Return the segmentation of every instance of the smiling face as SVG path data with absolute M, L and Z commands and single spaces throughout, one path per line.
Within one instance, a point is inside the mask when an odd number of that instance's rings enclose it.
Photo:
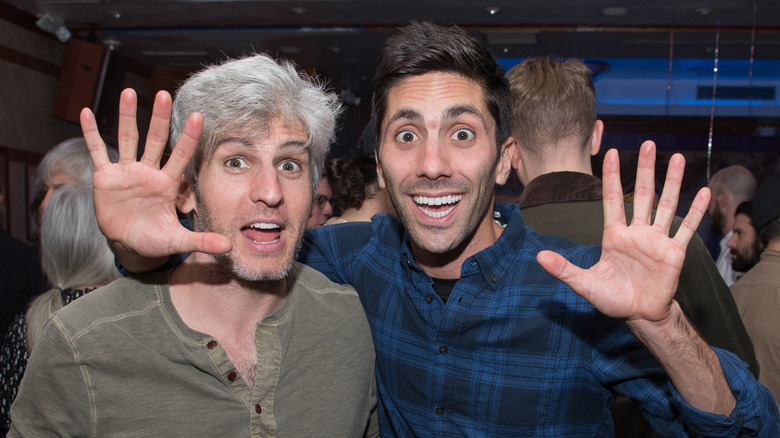
M 268 130 L 263 132 L 236 133 L 220 141 L 212 157 L 201 166 L 196 193 L 189 190 L 180 208 L 184 212 L 194 209 L 194 221 L 197 230 L 215 232 L 225 235 L 232 241 L 233 249 L 227 254 L 215 256 L 195 253 L 199 257 L 214 258 L 220 272 L 249 281 L 282 280 L 288 273 L 301 240 L 312 203 L 309 154 L 303 146 L 308 138 L 301 123 L 284 124 L 278 118 L 271 122 Z
M 429 73 L 404 79 L 389 90 L 385 115 L 381 129 L 381 144 L 377 153 L 380 186 L 387 187 L 392 202 L 411 237 L 416 258 L 424 266 L 427 257 L 433 265 L 439 265 L 443 255 L 459 268 L 459 261 L 493 244 L 502 230 L 493 222 L 492 211 L 495 183 L 505 183 L 510 166 L 510 140 L 502 146 L 499 158 L 495 141 L 495 123 L 486 107 L 482 90 L 478 84 L 461 76 L 448 73 Z

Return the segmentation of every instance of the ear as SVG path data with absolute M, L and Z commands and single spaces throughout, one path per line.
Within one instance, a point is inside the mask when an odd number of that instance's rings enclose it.
M 188 214 L 194 210 L 196 206 L 196 197 L 193 189 L 191 184 L 183 179 L 179 186 L 176 201 L 176 207 L 180 212 L 184 214 Z
M 601 142 L 604 129 L 604 124 L 601 120 L 597 120 L 594 125 L 593 132 L 591 137 L 591 141 L 590 154 L 593 156 L 597 155 L 600 149 Z
M 499 153 L 499 157 L 496 169 L 496 184 L 503 185 L 507 181 L 510 172 L 514 164 L 516 155 L 518 155 L 516 149 L 514 137 L 509 137 L 501 146 Z
M 380 189 L 386 189 L 387 185 L 385 179 L 383 175 L 383 171 L 377 148 L 375 146 L 374 150 L 375 158 L 377 165 L 377 170 L 378 184 Z

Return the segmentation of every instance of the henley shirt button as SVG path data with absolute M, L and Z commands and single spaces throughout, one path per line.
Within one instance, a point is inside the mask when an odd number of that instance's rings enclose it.
M 442 354 L 446 354 L 448 351 L 448 350 L 447 346 L 442 346 L 439 348 L 439 352 Z
M 435 410 L 435 413 L 440 416 L 444 414 L 444 408 L 441 406 L 437 406 Z
M 208 342 L 206 346 L 208 349 L 212 349 L 216 348 L 217 344 L 217 341 L 213 340 L 212 340 Z
M 433 299 L 432 295 L 429 294 L 425 296 L 425 302 L 429 304 L 432 303 Z
M 237 378 L 238 376 L 236 372 L 235 371 L 231 371 L 227 373 L 226 377 L 229 382 L 234 382 Z
M 262 407 L 258 404 L 255 405 L 255 410 L 257 414 L 261 414 L 262 412 Z
M 491 278 L 492 283 L 496 283 L 498 281 L 498 277 L 495 275 L 494 274 Z
M 411 267 L 411 262 L 408 258 L 406 261 L 408 267 Z

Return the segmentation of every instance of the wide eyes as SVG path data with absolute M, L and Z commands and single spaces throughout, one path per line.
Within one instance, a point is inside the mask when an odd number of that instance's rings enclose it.
M 278 167 L 279 170 L 285 172 L 296 172 L 301 170 L 301 166 L 297 163 L 293 161 L 283 161 Z
M 463 128 L 459 129 L 453 134 L 452 139 L 453 139 L 460 142 L 464 142 L 472 140 L 474 138 L 474 134 L 471 130 Z
M 247 164 L 244 159 L 237 157 L 231 157 L 225 161 L 225 166 L 230 168 L 237 169 L 243 168 L 247 166 Z
M 412 132 L 410 131 L 402 131 L 396 135 L 396 140 L 403 143 L 409 143 L 418 140 L 418 136 Z

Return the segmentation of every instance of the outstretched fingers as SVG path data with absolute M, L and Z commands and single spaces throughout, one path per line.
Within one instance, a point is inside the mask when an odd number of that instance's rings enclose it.
M 82 132 L 88 148 L 95 169 L 98 169 L 110 162 L 105 144 L 100 135 L 97 126 L 96 120 L 92 111 L 88 108 L 83 108 L 80 114 L 80 121 Z
M 633 213 L 632 224 L 648 224 L 650 223 L 655 193 L 655 169 L 656 149 L 655 144 L 651 141 L 645 141 L 640 148 L 637 165 L 637 172 L 634 190 Z
M 122 91 L 120 96 L 119 111 L 118 136 L 117 140 L 118 144 L 119 156 L 120 161 L 136 161 L 137 149 L 139 139 L 136 114 L 137 106 L 137 97 L 134 90 L 129 88 Z
M 657 208 L 654 222 L 654 226 L 662 229 L 664 233 L 668 235 L 671 224 L 675 215 L 679 199 L 679 195 L 681 188 L 685 165 L 685 158 L 680 154 L 674 154 L 670 160 L 668 167 L 663 189 Z
M 159 91 L 155 97 L 152 114 L 143 155 L 141 161 L 150 166 L 158 167 L 166 146 L 168 138 L 171 117 L 172 101 L 170 94 L 166 91 Z
M 684 219 L 674 238 L 680 242 L 683 247 L 686 247 L 697 230 L 702 218 L 707 210 L 710 201 L 711 195 L 709 188 L 704 188 L 700 189 L 695 198 L 688 213 Z
M 170 178 L 174 180 L 180 180 L 188 164 L 192 158 L 199 138 L 203 128 L 203 119 L 201 113 L 192 113 L 188 119 L 185 125 L 181 136 L 172 151 L 170 157 L 162 170 Z
M 604 159 L 602 176 L 603 188 L 604 225 L 606 229 L 618 226 L 625 226 L 624 199 L 619 167 L 619 158 L 617 150 L 611 149 L 606 154 Z

